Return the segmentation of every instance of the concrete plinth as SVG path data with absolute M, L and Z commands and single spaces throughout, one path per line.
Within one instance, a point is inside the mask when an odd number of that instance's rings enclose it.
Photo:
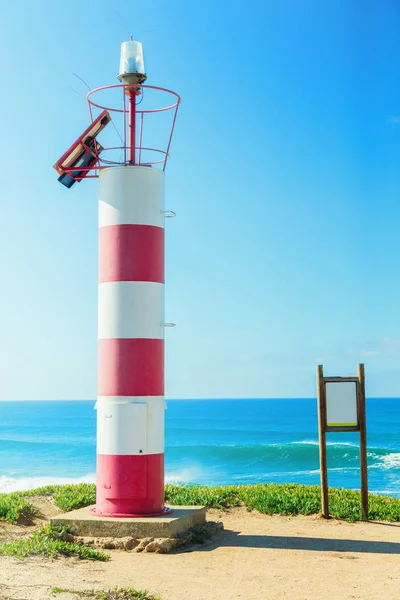
M 169 538 L 185 532 L 195 525 L 205 523 L 206 511 L 205 507 L 199 506 L 174 506 L 171 513 L 157 517 L 135 518 L 124 517 L 116 518 L 95 516 L 89 512 L 95 507 L 90 506 L 50 518 L 52 524 L 66 527 L 74 535 L 85 537 L 122 537 L 129 536 L 137 538 L 153 537 L 158 538 Z

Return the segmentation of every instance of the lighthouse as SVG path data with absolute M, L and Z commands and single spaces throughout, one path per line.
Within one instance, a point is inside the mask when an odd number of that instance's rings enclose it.
M 122 44 L 118 78 L 120 83 L 95 89 L 86 94 L 92 123 L 54 166 L 59 174 L 59 181 L 69 188 L 76 182 L 92 178 L 99 178 L 98 299 L 98 358 L 96 496 L 95 515 L 113 517 L 138 517 L 164 514 L 168 510 L 164 506 L 164 335 L 166 325 L 164 314 L 165 264 L 165 219 L 175 214 L 165 210 L 164 197 L 165 172 L 180 99 L 176 93 L 166 89 L 147 85 L 141 42 L 131 39 Z M 147 147 L 144 142 L 147 122 L 152 119 L 151 132 L 157 127 L 156 120 L 161 115 L 160 127 L 166 127 L 165 115 L 169 116 L 165 147 Z M 122 145 L 110 147 L 100 138 L 111 131 L 110 121 L 118 132 Z M 156 93 L 156 98 L 165 97 L 167 101 L 157 108 L 145 102 Z

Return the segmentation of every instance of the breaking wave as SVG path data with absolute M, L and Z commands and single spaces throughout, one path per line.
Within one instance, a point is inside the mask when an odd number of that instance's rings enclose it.
M 84 476 L 75 478 L 45 476 L 41 477 L 27 477 L 15 478 L 4 475 L 0 476 L 0 493 L 8 493 L 18 491 L 25 491 L 48 485 L 87 483 L 95 483 L 95 473 L 91 473 Z

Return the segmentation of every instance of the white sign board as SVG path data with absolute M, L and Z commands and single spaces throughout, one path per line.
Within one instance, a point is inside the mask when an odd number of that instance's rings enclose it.
M 357 389 L 356 382 L 345 382 L 326 382 L 327 427 L 348 427 L 352 426 L 357 427 L 358 423 L 357 414 Z

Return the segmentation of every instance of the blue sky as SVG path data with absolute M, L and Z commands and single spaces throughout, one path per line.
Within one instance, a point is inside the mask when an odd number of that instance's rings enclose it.
M 167 320 L 178 324 L 167 332 L 166 393 L 171 398 L 315 396 L 315 364 L 323 362 L 326 374 L 356 374 L 357 362 L 366 363 L 367 393 L 375 396 L 400 395 L 399 242 L 400 204 L 400 6 L 394 1 L 305 0 L 166 2 L 158 0 L 112 3 L 99 0 L 95 5 L 71 0 L 67 9 L 54 2 L 43 0 L 35 3 L 9 2 L 3 11 L 0 40 L 2 60 L 2 170 L 0 267 L 2 274 L 0 302 L 2 342 L 0 346 L 1 399 L 88 399 L 96 396 L 97 292 L 97 181 L 89 180 L 67 190 L 58 183 L 52 164 L 90 122 L 85 102 L 70 86 L 85 94 L 85 88 L 71 73 L 77 73 L 93 87 L 116 83 L 120 44 L 131 32 L 143 42 L 149 84 L 163 86 L 181 93 L 182 103 L 167 169 L 166 202 L 179 216 L 167 223 Z

